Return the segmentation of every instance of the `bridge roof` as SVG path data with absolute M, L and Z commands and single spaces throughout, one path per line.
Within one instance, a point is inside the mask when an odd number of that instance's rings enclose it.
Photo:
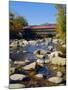
M 28 26 L 24 27 L 24 29 L 29 29 L 27 28 L 32 29 L 55 29 L 56 28 L 56 24 L 50 24 L 48 25 L 40 25 Z

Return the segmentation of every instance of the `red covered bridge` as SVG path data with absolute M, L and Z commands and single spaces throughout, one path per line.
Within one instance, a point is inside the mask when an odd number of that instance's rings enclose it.
M 48 36 L 55 36 L 56 34 L 56 24 L 50 24 L 46 25 L 42 26 L 44 25 L 39 25 L 27 26 L 23 28 L 25 29 L 23 30 L 28 31 L 28 34 L 31 34 L 29 32 L 31 32 L 36 33 L 37 36 L 45 37 Z M 27 34 L 27 36 L 28 36 L 28 35 Z

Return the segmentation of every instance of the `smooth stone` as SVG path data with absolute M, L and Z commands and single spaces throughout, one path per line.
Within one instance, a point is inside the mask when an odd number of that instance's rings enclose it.
M 9 88 L 12 89 L 24 88 L 26 86 L 23 84 L 9 84 Z
M 47 80 L 51 82 L 53 83 L 56 83 L 57 84 L 62 82 L 62 78 L 60 77 L 54 76 L 56 77 L 52 77 Z
M 37 58 L 42 59 L 46 54 L 45 50 L 39 49 L 35 51 L 34 54 Z
M 40 59 L 39 59 L 36 61 L 38 65 L 43 66 L 44 62 L 44 60 Z
M 65 58 L 57 57 L 59 56 L 52 58 L 52 60 L 50 61 L 52 64 L 59 65 L 63 66 L 66 65 L 66 59 Z
M 28 70 L 35 69 L 36 63 L 37 62 L 33 62 L 33 63 L 27 65 L 23 67 L 24 70 Z
M 28 41 L 24 40 L 23 39 L 23 44 L 26 45 L 28 44 Z
M 58 71 L 57 74 L 58 77 L 61 77 L 62 76 L 62 72 Z
M 16 81 L 17 80 L 21 80 L 26 77 L 25 75 L 21 74 L 14 74 L 10 76 L 10 79 Z
M 25 61 L 14 61 L 14 64 L 19 65 L 24 65 L 25 63 Z
M 41 78 L 43 78 L 43 74 L 36 74 L 34 77 L 38 79 Z

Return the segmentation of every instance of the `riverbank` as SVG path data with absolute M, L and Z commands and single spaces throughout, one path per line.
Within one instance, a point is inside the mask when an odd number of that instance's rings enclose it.
M 15 84 L 21 84 L 20 86 L 24 88 L 25 86 L 25 88 L 34 87 L 41 87 L 58 86 L 62 86 L 66 85 L 66 59 L 65 57 L 61 57 L 63 56 L 63 52 L 62 52 L 59 50 L 57 50 L 58 46 L 58 43 L 61 43 L 63 47 L 65 44 L 65 48 L 66 47 L 65 43 L 62 43 L 64 42 L 57 39 L 45 38 L 47 39 L 31 40 L 29 41 L 21 39 L 22 40 L 10 40 L 10 60 L 9 64 L 10 64 L 9 74 L 10 88 L 12 88 L 14 84 L 14 88 L 15 88 L 16 85 Z

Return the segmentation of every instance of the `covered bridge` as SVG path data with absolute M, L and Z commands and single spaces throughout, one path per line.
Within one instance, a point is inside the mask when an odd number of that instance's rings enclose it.
M 28 37 L 33 38 L 39 38 L 52 37 L 56 35 L 56 24 L 50 24 L 46 25 L 42 26 L 44 25 L 38 25 L 28 26 L 24 27 L 24 29 L 23 28 L 22 32 L 23 37 L 27 37 L 30 38 Z M 23 31 L 24 30 L 24 33 Z

